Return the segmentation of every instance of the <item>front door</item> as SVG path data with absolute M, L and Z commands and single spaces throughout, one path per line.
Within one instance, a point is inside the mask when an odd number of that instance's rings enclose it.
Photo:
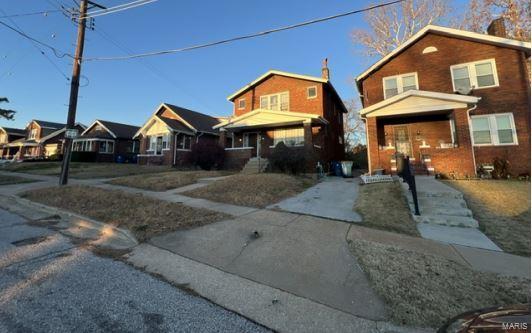
M 157 138 L 156 136 L 156 155 L 160 155 L 162 154 L 163 142 L 163 138 L 162 136 L 158 136 Z
M 395 126 L 394 129 L 394 135 L 396 152 L 402 154 L 406 156 L 412 157 L 412 146 L 409 138 L 408 127 L 406 126 Z
M 244 136 L 244 142 L 246 147 L 250 147 L 254 148 L 253 153 L 253 155 L 257 156 L 257 158 L 259 153 L 258 148 L 258 140 L 259 136 L 258 133 L 253 132 L 251 133 L 245 133 Z

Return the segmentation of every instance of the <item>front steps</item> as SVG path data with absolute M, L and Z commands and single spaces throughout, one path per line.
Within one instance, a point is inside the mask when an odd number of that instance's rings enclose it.
M 260 173 L 265 171 L 268 165 L 268 159 L 264 158 L 255 157 L 248 160 L 248 161 L 244 167 L 241 172 L 243 174 L 255 174 Z

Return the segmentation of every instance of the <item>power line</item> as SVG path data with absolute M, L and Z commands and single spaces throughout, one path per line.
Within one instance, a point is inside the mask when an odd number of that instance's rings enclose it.
M 86 13 L 88 14 L 84 16 L 84 18 L 95 17 L 101 16 L 118 12 L 130 9 L 141 6 L 158 1 L 159 0 L 138 0 L 131 3 L 124 4 L 109 8 L 101 10 L 97 10 L 92 12 Z
M 84 61 L 100 61 L 119 60 L 123 60 L 153 56 L 176 53 L 210 47 L 241 40 L 254 38 L 274 33 L 293 29 L 339 18 L 367 11 L 394 4 L 406 1 L 404 0 L 397 0 L 370 6 L 365 8 L 342 13 L 326 17 L 315 19 L 308 21 L 265 31 L 231 38 L 213 42 L 175 49 L 150 52 L 126 56 L 104 57 L 93 57 L 85 58 Z
M 47 10 L 45 11 L 34 12 L 28 13 L 23 13 L 0 16 L 0 19 L 11 18 L 29 16 L 41 15 L 45 15 L 45 16 L 50 13 L 54 13 L 61 12 L 61 10 Z

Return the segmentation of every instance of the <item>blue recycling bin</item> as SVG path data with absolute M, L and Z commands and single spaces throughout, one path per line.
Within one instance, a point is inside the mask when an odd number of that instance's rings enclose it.
M 340 162 L 336 161 L 332 161 L 331 164 L 331 172 L 334 176 L 341 177 L 342 177 L 342 167 Z

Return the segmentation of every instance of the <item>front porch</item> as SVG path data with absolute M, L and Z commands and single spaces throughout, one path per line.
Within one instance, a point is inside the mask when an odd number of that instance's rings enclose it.
M 476 175 L 476 169 L 471 140 L 468 111 L 469 104 L 478 101 L 476 97 L 418 91 L 409 91 L 364 109 L 360 113 L 366 118 L 369 167 L 372 173 L 380 172 L 391 174 L 398 172 L 398 156 L 409 156 L 415 170 L 419 174 L 442 174 L 450 176 L 463 177 Z

